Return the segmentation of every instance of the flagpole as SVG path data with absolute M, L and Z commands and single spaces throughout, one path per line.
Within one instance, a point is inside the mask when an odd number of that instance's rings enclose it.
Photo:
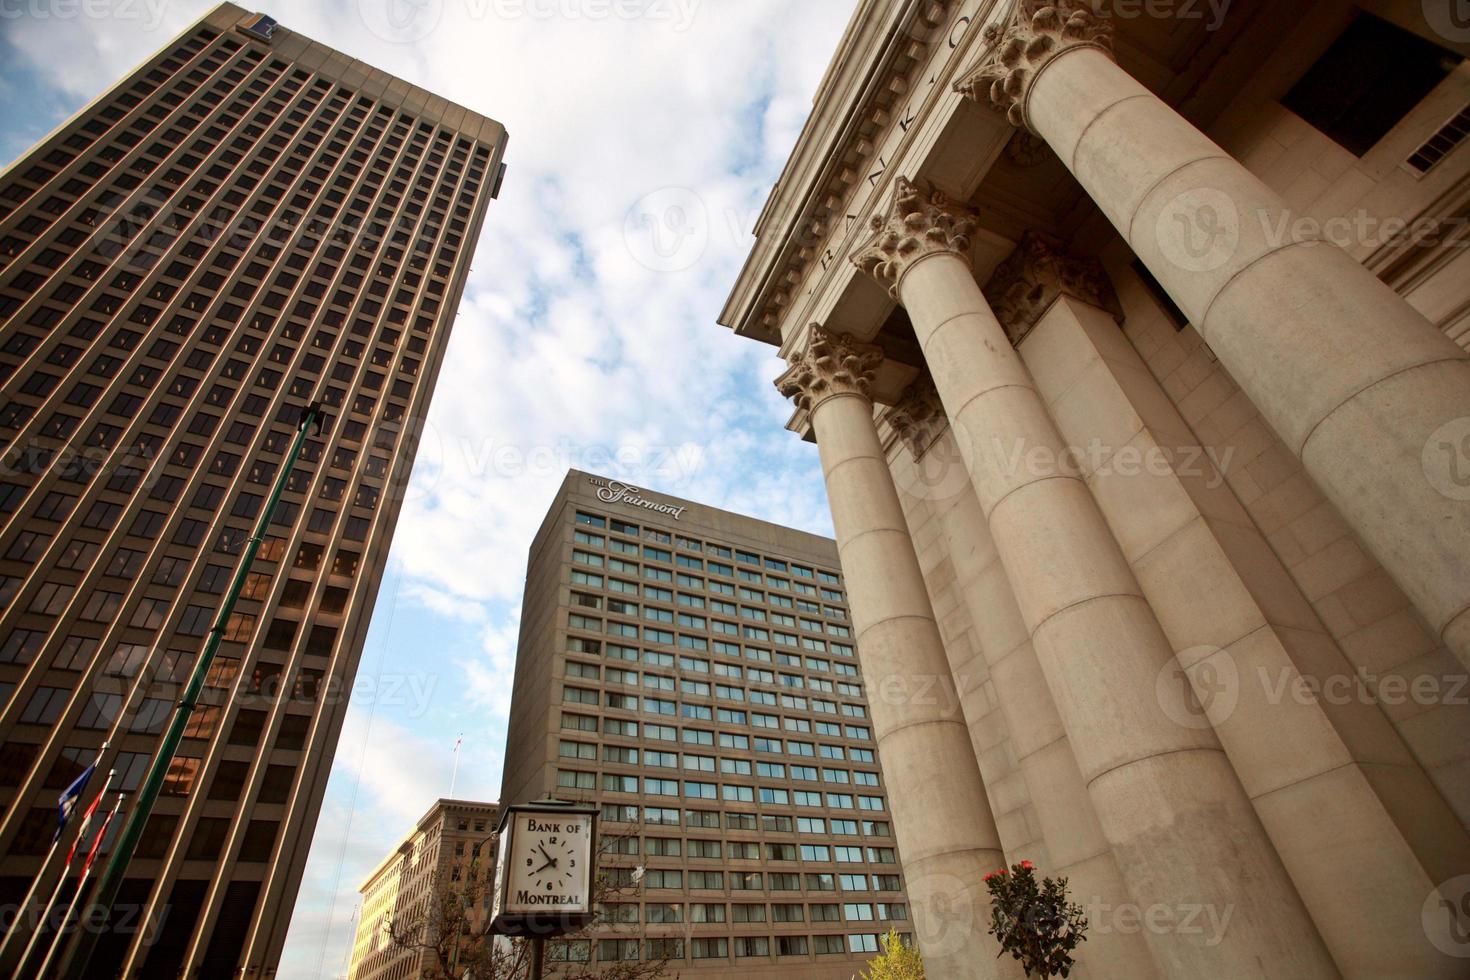
M 453 762 L 450 791 L 448 796 L 452 799 L 454 796 L 455 785 L 457 781 L 457 773 L 459 753 L 462 740 L 462 733 L 456 740 L 453 752 Z
M 128 869 L 190 719 L 197 705 L 211 666 L 223 640 L 227 626 L 271 524 L 273 517 L 313 425 L 321 429 L 322 402 L 314 401 L 302 410 L 294 440 L 285 458 L 270 495 L 243 550 L 239 564 L 192 671 L 135 798 L 135 804 L 99 878 L 97 903 L 104 921 L 110 923 L 112 911 Z M 87 978 L 88 964 L 98 943 L 99 933 L 83 930 L 64 958 L 59 973 L 73 980 Z
M 99 830 L 85 861 L 80 879 L 76 890 L 57 929 L 47 954 L 36 974 L 36 978 L 44 978 L 48 968 L 60 946 L 73 911 L 84 894 L 94 860 L 104 840 L 111 823 L 119 811 L 125 794 L 119 793 L 113 808 L 108 814 Z
M 115 770 L 110 770 L 101 792 L 87 812 L 79 829 L 77 841 L 73 845 L 62 868 L 52 895 L 43 907 L 41 918 L 21 956 L 12 975 L 12 980 L 20 980 L 24 975 L 24 968 L 32 953 L 41 935 L 50 912 L 65 884 L 78 844 L 83 844 L 86 832 L 89 828 L 90 819 L 96 805 L 106 794 L 115 775 Z
M 54 837 L 53 842 L 37 872 L 28 891 L 19 906 L 11 926 L 0 945 L 0 962 L 3 962 L 4 955 L 8 950 L 13 939 L 21 928 L 29 906 L 39 889 L 41 880 L 60 846 L 64 824 L 59 827 Z M 98 754 L 89 771 L 95 771 L 109 745 L 109 741 L 104 741 L 99 749 Z

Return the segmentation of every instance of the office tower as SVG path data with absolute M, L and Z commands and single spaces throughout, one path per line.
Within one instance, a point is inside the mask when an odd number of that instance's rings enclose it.
M 831 540 L 575 471 L 566 477 L 533 544 L 528 567 L 502 793 L 505 803 L 552 797 L 600 804 L 601 868 L 612 883 L 594 939 L 556 946 L 547 956 L 596 963 L 669 957 L 671 973 L 736 977 L 849 978 L 877 947 L 879 934 L 894 926 L 907 933 L 906 899 L 836 552 Z
M 983 873 L 1023 858 L 1064 877 L 1093 922 L 1078 968 L 1121 977 L 1282 975 L 1461 976 L 1470 953 L 1470 710 L 1461 694 L 1470 660 L 1470 304 L 1464 202 L 1470 200 L 1469 39 L 1463 4 L 1244 0 L 1204 11 L 1173 3 L 1141 15 L 1080 0 L 902 0 L 858 6 L 816 97 L 812 116 L 760 218 L 754 248 L 720 319 L 740 336 L 778 346 L 790 364 L 777 383 L 797 409 L 790 428 L 818 442 L 869 686 L 916 674 L 938 679 L 932 706 L 872 704 L 920 943 L 931 976 L 986 976 L 999 944 L 972 924 L 987 915 Z M 952 883 L 921 891 L 917 882 L 939 868 Z M 963 697 L 963 717 L 945 715 L 950 690 Z M 1196 917 L 1230 908 L 1229 928 Z
M 5 472 L 0 480 L 0 686 L 4 692 L 0 887 L 15 902 L 38 870 L 55 822 L 55 795 L 110 740 L 102 771 L 115 767 L 122 790 L 138 787 L 308 400 L 324 402 L 325 424 L 310 435 L 245 589 L 118 901 L 133 926 L 103 936 L 93 975 L 141 969 L 148 975 L 270 976 L 279 957 L 413 457 L 483 217 L 500 179 L 506 132 L 498 124 L 230 4 L 215 8 L 0 175 L 0 353 Z
M 482 931 L 488 919 L 495 864 L 495 847 L 492 838 L 499 824 L 498 804 L 440 799 L 417 822 L 414 828 L 374 870 L 359 888 L 362 900 L 347 980 L 396 980 L 438 975 L 439 958 L 427 950 L 406 948 L 404 943 L 437 943 L 430 930 L 441 930 L 452 924 Z M 464 919 L 434 911 L 435 904 L 451 893 L 465 890 L 475 880 L 480 900 Z M 446 944 L 452 966 L 455 943 Z

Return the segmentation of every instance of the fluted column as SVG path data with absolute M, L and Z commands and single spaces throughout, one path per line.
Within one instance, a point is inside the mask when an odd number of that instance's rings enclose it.
M 997 961 L 998 944 L 986 934 L 988 899 L 982 875 L 1004 866 L 1004 857 L 931 604 L 876 429 L 868 388 L 884 355 L 875 347 L 858 344 L 813 325 L 807 344 L 777 383 L 779 390 L 809 412 L 818 443 L 873 721 L 916 929 L 929 973 L 940 977 L 973 978 L 1010 976 L 1009 960 Z
M 1109 48 L 1110 25 L 1081 0 L 1019 0 L 1009 23 L 988 28 L 989 52 L 957 89 L 1005 111 L 1011 122 L 1044 138 L 1186 314 L 1237 382 L 1370 549 L 1463 663 L 1470 664 L 1470 501 L 1455 483 L 1455 454 L 1470 422 L 1470 358 L 1364 266 L 1330 242 L 1299 239 L 1285 201 L 1115 63 Z
M 1116 977 L 1145 980 L 1159 976 L 1147 945 L 1136 931 L 1115 928 L 1118 914 L 1132 901 L 1100 824 L 1033 647 L 1029 634 L 970 480 L 962 473 L 945 475 L 942 483 L 953 489 L 935 503 L 943 541 L 954 571 L 955 585 L 969 613 L 1026 790 L 1042 832 L 1045 856 L 1014 847 L 1008 856 L 1012 864 L 1026 857 L 1037 862 L 1044 875 L 1067 877 L 1072 899 L 1083 906 L 1093 927 L 1074 973 L 1084 980 L 1105 980 Z M 938 439 L 954 439 L 931 378 L 925 376 L 913 383 L 885 417 L 918 463 Z
M 1185 928 L 1146 931 L 1159 971 L 1167 977 L 1333 977 L 1337 971 L 1213 732 L 1179 725 L 1184 691 L 1155 685 L 1174 653 L 1097 505 L 1069 459 L 1066 447 L 1022 363 L 973 278 L 967 257 L 973 217 L 901 179 L 889 214 L 874 218 L 874 238 L 854 260 L 905 305 L 956 436 L 988 524 L 1098 816 L 1135 902 L 1168 910 L 1186 905 L 1233 912 L 1228 934 L 1216 946 Z

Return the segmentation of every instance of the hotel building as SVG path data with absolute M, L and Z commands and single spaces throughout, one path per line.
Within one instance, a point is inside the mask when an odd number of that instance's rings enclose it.
M 498 826 L 499 809 L 497 804 L 440 799 L 419 819 L 414 828 L 374 870 L 360 887 L 361 905 L 347 980 L 400 980 L 439 975 L 439 959 L 428 950 L 407 948 L 406 943 L 437 943 L 431 930 L 443 928 L 449 922 L 482 930 L 488 918 L 495 863 L 492 839 Z M 463 920 L 434 911 L 434 904 L 452 893 L 462 892 L 473 882 L 479 886 L 479 905 Z
M 695 977 L 715 972 L 737 980 L 791 976 L 848 980 L 876 950 L 879 935 L 893 926 L 908 934 L 907 902 L 863 677 L 855 653 L 845 584 L 831 540 L 572 470 L 553 502 L 530 552 L 501 799 L 508 804 L 550 797 L 600 804 L 600 868 L 611 884 L 591 939 L 555 944 L 548 957 L 593 965 L 668 958 L 670 972 Z
M 949 979 L 1018 975 L 986 932 L 984 872 L 1024 858 L 1069 882 L 1093 923 L 1075 975 L 1110 977 L 1464 977 L 1470 948 L 1470 710 L 1463 695 L 1470 652 L 1470 132 L 1470 26 L 1446 4 L 1389 0 L 1148 4 L 1041 0 L 896 0 L 860 4 L 815 98 L 813 112 L 755 228 L 755 246 L 720 319 L 740 337 L 777 346 L 791 365 L 777 383 L 797 409 L 788 427 L 818 443 L 863 673 L 870 690 L 912 676 L 941 677 L 944 693 L 924 703 L 874 700 L 873 718 L 917 936 L 931 974 Z
M 292 475 L 119 896 L 120 916 L 93 956 L 91 976 L 272 976 L 279 958 L 415 450 L 486 208 L 498 189 L 507 134 L 499 124 L 227 3 L 177 36 L 0 175 L 0 430 L 5 446 L 0 495 L 0 896 L 16 903 L 38 872 L 50 886 L 58 869 L 41 867 L 56 823 L 56 796 L 109 742 L 99 770 L 117 769 L 116 789 L 138 789 L 308 402 L 320 399 L 325 411 Z

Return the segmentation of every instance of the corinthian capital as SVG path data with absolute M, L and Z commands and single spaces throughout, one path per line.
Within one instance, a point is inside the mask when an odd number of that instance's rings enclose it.
M 920 459 L 943 429 L 947 419 L 933 380 L 928 374 L 923 374 L 908 387 L 895 405 L 888 410 L 885 416 L 886 420 L 900 438 L 904 441 L 915 461 Z
M 908 179 L 900 177 L 897 182 L 893 201 L 886 215 L 874 215 L 871 221 L 872 235 L 865 247 L 853 257 L 854 265 L 889 289 L 896 300 L 898 283 L 906 269 L 921 258 L 936 252 L 951 252 L 967 258 L 972 234 L 976 226 L 976 217 L 968 209 L 955 205 L 938 191 L 925 192 Z
M 854 394 L 867 398 L 877 371 L 885 357 L 878 347 L 858 342 L 847 336 L 830 331 L 812 323 L 806 349 L 788 359 L 791 367 L 774 383 L 782 395 L 792 399 L 800 410 L 810 413 L 822 402 L 837 395 Z
M 1121 309 L 1109 277 L 1098 259 L 1073 256 L 1055 239 L 1032 232 L 1026 234 L 1010 256 L 998 266 L 983 291 L 992 309 L 1013 344 L 1019 344 L 1059 296 L 1066 295 L 1121 316 Z
M 1079 47 L 1097 48 L 1111 55 L 1112 27 L 1108 20 L 1098 15 L 1087 0 L 1016 0 L 1009 22 L 992 24 L 985 29 L 986 53 L 979 65 L 955 84 L 955 90 L 982 104 L 988 103 L 1005 113 L 1012 125 L 1031 129 L 1027 104 L 1032 83 L 1046 65 L 1061 54 Z

